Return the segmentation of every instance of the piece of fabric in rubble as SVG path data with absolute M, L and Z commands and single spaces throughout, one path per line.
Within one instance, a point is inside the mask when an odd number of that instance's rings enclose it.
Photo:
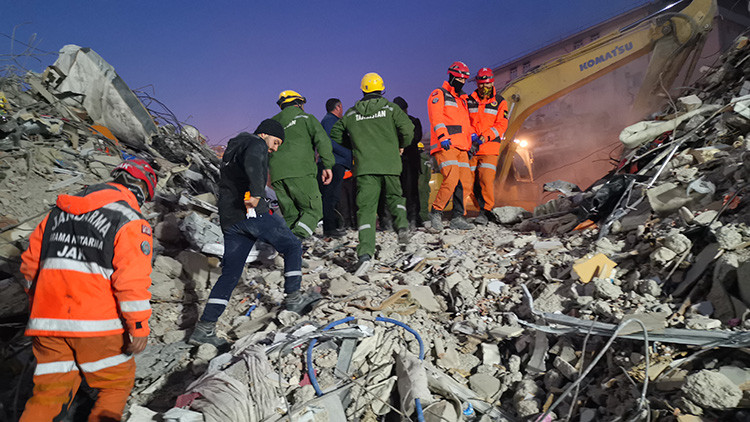
M 187 391 L 200 393 L 202 397 L 195 399 L 191 405 L 191 409 L 199 411 L 204 415 L 206 422 L 256 422 L 276 413 L 275 409 L 280 405 L 279 397 L 276 393 L 272 378 L 268 376 L 276 374 L 268 361 L 263 347 L 256 345 L 252 345 L 233 352 L 232 363 L 224 368 L 220 365 L 210 365 L 206 373 L 188 387 Z M 238 380 L 239 376 L 246 380 Z
M 593 197 L 584 200 L 578 212 L 582 214 L 583 219 L 587 218 L 599 223 L 604 220 L 612 213 L 631 182 L 635 175 L 615 175 L 596 191 Z
M 419 399 L 423 407 L 429 405 L 433 400 L 432 396 L 429 390 L 427 374 L 423 362 L 416 356 L 400 354 L 396 356 L 396 372 L 398 376 L 398 389 L 401 400 L 401 408 L 405 414 L 410 415 L 415 411 L 415 399 Z

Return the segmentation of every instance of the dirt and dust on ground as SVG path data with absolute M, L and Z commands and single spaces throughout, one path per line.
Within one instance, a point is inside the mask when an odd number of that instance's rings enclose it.
M 151 337 L 145 352 L 137 356 L 136 382 L 125 412 L 129 421 L 382 421 L 405 420 L 446 421 L 603 421 L 636 420 L 673 421 L 742 421 L 750 419 L 750 318 L 750 229 L 748 225 L 750 166 L 750 45 L 741 37 L 713 68 L 654 119 L 623 129 L 623 166 L 586 190 L 563 180 L 543 186 L 554 198 L 530 212 L 513 206 L 494 209 L 494 222 L 468 231 L 415 229 L 408 245 L 400 248 L 394 232 L 379 232 L 376 264 L 366 276 L 354 277 L 356 232 L 338 240 L 317 235 L 305 242 L 303 288 L 319 289 L 326 298 L 304 317 L 282 309 L 283 260 L 264 244 L 255 250 L 219 324 L 219 334 L 233 341 L 231 350 L 222 354 L 209 344 L 197 347 L 185 343 L 219 274 L 222 239 L 216 208 L 217 157 L 194 128 L 183 126 L 157 99 L 130 91 L 105 60 L 90 50 L 66 45 L 55 65 L 43 73 L 8 71 L 0 78 L 0 361 L 0 420 L 17 420 L 31 391 L 34 362 L 29 338 L 22 336 L 28 309 L 19 271 L 20 257 L 31 231 L 62 193 L 75 193 L 83 186 L 108 180 L 109 171 L 124 158 L 139 156 L 153 161 L 160 176 L 157 199 L 142 210 L 154 229 Z M 78 420 L 92 404 L 93 390 L 81 388 L 66 420 Z M 92 101 L 93 92 L 106 93 L 107 101 Z

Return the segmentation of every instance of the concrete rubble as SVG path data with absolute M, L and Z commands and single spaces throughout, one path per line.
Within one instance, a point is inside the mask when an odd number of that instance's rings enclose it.
M 165 117 L 169 113 L 144 107 L 157 122 L 145 123 L 140 111 L 129 111 L 138 130 L 106 130 L 110 123 L 79 100 L 90 83 L 112 83 L 118 96 L 133 94 L 104 60 L 88 49 L 63 48 L 60 60 L 84 60 L 74 82 L 61 65 L 43 74 L 5 75 L 0 84 L 9 106 L 0 110 L 0 275 L 1 361 L 0 412 L 1 420 L 16 420 L 30 394 L 33 363 L 29 339 L 23 336 L 26 309 L 17 266 L 30 232 L 54 202 L 55 197 L 107 179 L 109 170 L 125 157 L 136 154 L 156 161 L 160 178 L 157 199 L 143 209 L 155 234 L 150 345 L 136 359 L 139 370 L 126 414 L 130 421 L 279 421 L 287 418 L 303 421 L 450 420 L 512 421 L 533 420 L 613 421 L 618 420 L 747 420 L 750 403 L 750 222 L 748 184 L 750 180 L 750 119 L 747 115 L 750 50 L 743 38 L 684 95 L 651 121 L 627 129 L 621 169 L 584 191 L 561 180 L 548 188 L 558 196 L 532 212 L 505 206 L 492 211 L 499 222 L 464 232 L 447 230 L 439 234 L 423 229 L 414 230 L 409 245 L 400 248 L 394 232 L 379 232 L 375 268 L 360 279 L 350 273 L 355 263 L 356 232 L 337 240 L 317 236 L 305 241 L 303 287 L 320 289 L 326 299 L 304 317 L 281 309 L 283 276 L 282 259 L 263 247 L 252 257 L 219 324 L 219 333 L 235 342 L 225 354 L 208 345 L 193 347 L 185 342 L 220 271 L 221 238 L 216 207 L 217 158 L 196 133 Z M 75 400 L 82 409 L 91 401 L 89 389 L 83 388 Z

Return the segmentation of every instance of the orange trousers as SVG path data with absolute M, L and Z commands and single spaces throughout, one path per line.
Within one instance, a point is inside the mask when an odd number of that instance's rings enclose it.
M 33 350 L 37 363 L 33 379 L 34 384 L 33 395 L 27 402 L 19 422 L 32 422 L 51 421 L 69 407 L 84 377 L 90 387 L 99 389 L 97 399 L 87 421 L 120 421 L 126 403 L 134 384 L 135 372 L 135 363 L 133 357 L 123 353 L 124 334 L 109 336 L 81 338 L 45 337 L 33 337 Z
M 472 178 L 471 188 L 472 199 L 479 209 L 490 211 L 494 208 L 495 200 L 494 196 L 496 172 L 498 161 L 498 155 L 478 155 L 471 158 L 470 163 Z M 476 182 L 479 186 L 479 191 L 473 190 Z M 476 195 L 480 194 L 481 198 Z
M 466 205 L 470 197 L 472 176 L 469 166 L 468 153 L 464 151 L 453 148 L 446 151 L 439 151 L 433 155 L 437 163 L 443 179 L 432 205 L 435 210 L 442 211 L 445 207 L 456 189 L 459 182 L 463 185 L 463 203 L 459 205 L 454 203 L 454 209 L 461 210 L 465 213 Z

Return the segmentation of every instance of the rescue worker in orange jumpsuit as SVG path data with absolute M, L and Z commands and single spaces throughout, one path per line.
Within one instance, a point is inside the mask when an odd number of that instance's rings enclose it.
M 450 228 L 465 230 L 474 228 L 473 224 L 467 222 L 463 216 L 465 212 L 465 204 L 471 191 L 471 175 L 468 154 L 472 144 L 471 137 L 472 130 L 469 117 L 465 94 L 462 89 L 469 75 L 469 69 L 463 62 L 455 61 L 448 69 L 448 81 L 444 81 L 442 86 L 431 93 L 428 99 L 428 115 L 430 122 L 430 153 L 436 162 L 443 179 L 432 205 L 430 216 L 431 227 L 435 230 L 443 230 L 442 212 L 453 195 L 453 217 L 450 223 Z
M 474 147 L 476 151 L 470 160 L 473 179 L 473 188 L 472 197 L 480 209 L 480 213 L 473 223 L 485 225 L 492 216 L 491 212 L 494 207 L 494 185 L 502 137 L 508 125 L 508 109 L 507 102 L 497 94 L 494 85 L 494 75 L 491 69 L 485 67 L 479 70 L 476 77 L 477 88 L 467 100 L 470 119 L 474 131 L 479 137 Z
M 25 334 L 32 337 L 32 347 L 36 360 L 33 395 L 27 402 L 20 422 L 51 421 L 68 410 L 83 377 L 91 388 L 99 389 L 96 402 L 89 416 L 88 421 L 119 421 L 134 384 L 135 366 L 133 355 L 145 350 L 149 333 L 151 269 L 152 253 L 152 228 L 139 211 L 144 201 L 152 199 L 157 181 L 153 168 L 144 160 L 135 159 L 121 163 L 112 172 L 113 182 L 88 186 L 76 195 L 59 195 L 54 209 L 44 218 L 31 235 L 28 249 L 23 253 L 21 269 L 25 279 L 30 306 L 30 315 Z

